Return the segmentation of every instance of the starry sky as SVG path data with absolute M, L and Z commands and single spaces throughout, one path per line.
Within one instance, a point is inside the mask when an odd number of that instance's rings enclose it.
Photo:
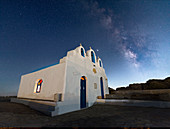
M 101 58 L 108 78 L 109 86 L 115 89 L 116 87 L 127 86 L 131 83 L 138 83 L 147 81 L 149 79 L 162 79 L 170 76 L 170 0 L 0 0 L 0 95 L 16 95 L 19 87 L 20 79 L 21 75 L 28 73 L 36 69 L 59 62 L 59 59 L 66 56 L 67 51 L 74 49 L 81 43 L 87 51 L 91 46 L 99 57 Z

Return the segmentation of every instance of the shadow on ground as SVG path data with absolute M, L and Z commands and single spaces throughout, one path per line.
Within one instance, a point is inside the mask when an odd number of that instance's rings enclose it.
M 170 109 L 155 108 L 137 107 L 119 106 L 103 104 L 99 104 L 93 105 L 93 106 L 86 109 L 65 114 L 59 116 L 51 117 L 45 115 L 37 111 L 33 110 L 26 106 L 21 104 L 6 102 L 0 102 L 0 127 L 170 127 Z

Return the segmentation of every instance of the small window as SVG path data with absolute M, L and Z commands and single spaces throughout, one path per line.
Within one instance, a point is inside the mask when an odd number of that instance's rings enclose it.
M 94 89 L 97 89 L 97 83 L 94 83 Z
M 81 54 L 84 58 L 85 57 L 84 50 L 85 49 L 81 48 Z
M 91 59 L 94 64 L 95 62 L 95 56 L 93 51 L 91 51 Z

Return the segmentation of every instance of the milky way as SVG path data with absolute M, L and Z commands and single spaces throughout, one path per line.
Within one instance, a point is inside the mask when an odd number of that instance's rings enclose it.
M 152 78 L 164 78 L 170 75 L 170 57 L 169 59 L 170 51 L 170 15 L 169 0 L 125 0 L 68 0 L 29 0 L 0 0 L 0 89 L 0 95 L 5 94 L 16 94 L 18 89 L 21 75 L 25 74 L 42 67 L 59 62 L 59 59 L 66 56 L 66 52 L 75 48 L 81 43 L 85 48 L 85 50 L 88 50 L 90 46 L 95 50 L 97 56 L 98 56 L 102 59 L 108 78 L 110 87 L 115 88 L 119 86 L 126 86 L 130 83 L 144 82 Z

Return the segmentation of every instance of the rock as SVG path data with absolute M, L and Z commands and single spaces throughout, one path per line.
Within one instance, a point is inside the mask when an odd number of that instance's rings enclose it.
M 149 80 L 145 83 L 138 83 L 130 84 L 129 86 L 125 87 L 120 87 L 116 88 L 116 91 L 124 90 L 122 91 L 127 90 L 145 90 L 160 89 L 170 89 L 170 77 L 167 77 L 167 78 L 163 80 L 157 79 L 153 79 Z
M 115 92 L 115 90 L 109 87 L 109 94 L 114 94 Z

